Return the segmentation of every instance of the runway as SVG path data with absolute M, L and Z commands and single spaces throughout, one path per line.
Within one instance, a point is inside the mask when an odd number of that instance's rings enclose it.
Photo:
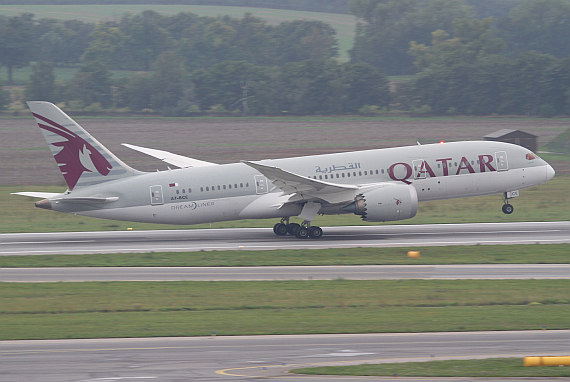
M 353 266 L 274 266 L 252 267 L 113 267 L 27 268 L 0 268 L 0 282 L 73 282 L 96 281 L 230 281 L 293 280 L 331 280 L 335 279 L 360 280 L 389 280 L 408 279 L 441 280 L 490 279 L 570 279 L 570 264 L 488 264 L 484 265 L 375 265 Z
M 440 381 L 444 379 L 424 378 L 323 377 L 290 375 L 286 372 L 293 368 L 334 364 L 350 364 L 474 358 L 507 357 L 523 357 L 529 355 L 567 355 L 570 350 L 570 331 L 546 331 L 381 334 L 264 336 L 169 338 L 111 339 L 30 341 L 0 341 L 1 372 L 0 382 L 36 382 L 155 381 L 191 381 L 252 380 L 256 379 L 298 381 L 375 381 L 380 380 L 409 381 Z M 453 378 L 449 380 L 473 381 L 481 379 Z M 524 377 L 508 381 L 528 381 Z
M 355 247 L 402 247 L 464 245 L 559 243 L 570 243 L 570 221 L 556 222 L 490 223 L 458 224 L 406 225 L 324 227 L 324 237 L 319 240 L 302 240 L 292 237 L 279 237 L 274 235 L 271 228 L 204 229 L 188 230 L 121 231 L 5 234 L 0 235 L 0 255 L 80 254 L 93 253 L 114 253 L 168 251 L 247 250 L 344 248 Z

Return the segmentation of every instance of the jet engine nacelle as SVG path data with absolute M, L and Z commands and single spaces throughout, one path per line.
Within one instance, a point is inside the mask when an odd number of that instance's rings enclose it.
M 418 199 L 416 189 L 412 186 L 403 184 L 387 183 L 376 188 L 362 192 L 355 198 L 354 207 L 354 213 L 362 216 L 363 221 L 391 221 L 411 218 L 416 215 L 418 206 Z

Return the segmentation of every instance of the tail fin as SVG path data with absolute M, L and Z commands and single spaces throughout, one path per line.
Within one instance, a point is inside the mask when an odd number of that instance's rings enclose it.
M 120 160 L 54 104 L 48 102 L 30 101 L 28 105 L 36 120 L 61 171 L 70 191 L 77 187 L 82 187 L 139 174 L 141 173 L 131 168 Z

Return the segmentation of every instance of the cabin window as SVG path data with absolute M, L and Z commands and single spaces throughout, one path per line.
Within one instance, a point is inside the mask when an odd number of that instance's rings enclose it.
M 369 174 L 368 173 L 367 171 L 364 171 L 364 174 L 365 176 Z
M 322 180 L 323 179 L 321 174 L 320 176 L 319 174 L 319 180 Z
M 349 171 L 347 174 L 347 177 L 350 177 L 351 175 Z
M 226 185 L 223 185 L 223 189 L 226 190 Z
M 353 176 L 356 177 L 357 175 L 357 173 L 355 172 L 353 172 Z
M 204 191 L 203 187 L 200 187 L 200 191 L 203 192 Z
M 325 179 L 328 179 L 328 175 L 325 175 Z
M 180 192 L 177 188 L 176 193 L 177 194 L 181 193 Z
M 240 188 L 243 188 L 243 183 L 240 183 Z
M 336 178 L 339 178 L 340 176 L 341 175 L 337 173 L 336 176 Z
M 249 187 L 249 183 L 247 181 L 246 186 L 247 187 Z
M 344 173 L 341 174 L 343 179 L 345 177 L 345 173 Z
M 209 186 L 206 186 L 206 191 L 209 191 Z

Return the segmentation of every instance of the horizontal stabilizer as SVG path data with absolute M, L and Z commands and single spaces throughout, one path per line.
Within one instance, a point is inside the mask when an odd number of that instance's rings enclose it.
M 207 162 L 172 153 L 166 151 L 148 148 L 137 146 L 130 144 L 123 143 L 122 145 L 124 146 L 143 153 L 161 160 L 167 163 L 181 168 L 196 167 L 202 167 L 207 166 L 218 165 L 215 163 Z
M 58 193 L 38 192 L 16 192 L 10 194 L 14 195 L 18 195 L 31 197 L 38 198 L 51 198 L 62 194 Z
M 89 202 L 98 203 L 108 203 L 116 201 L 120 198 L 116 196 L 110 197 L 100 197 L 94 196 L 96 197 L 64 197 L 57 200 L 74 203 L 85 203 Z

